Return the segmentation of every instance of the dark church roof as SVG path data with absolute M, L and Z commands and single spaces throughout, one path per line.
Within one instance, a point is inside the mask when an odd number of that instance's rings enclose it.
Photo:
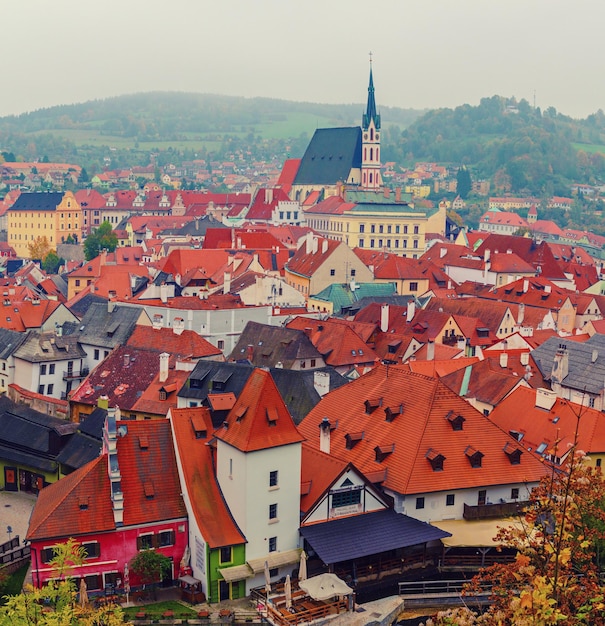
M 335 184 L 339 182 L 347 182 L 351 169 L 361 167 L 361 150 L 362 144 L 360 127 L 335 128 L 317 129 L 314 134 L 302 159 L 293 185 L 304 185 L 308 184 L 325 185 Z

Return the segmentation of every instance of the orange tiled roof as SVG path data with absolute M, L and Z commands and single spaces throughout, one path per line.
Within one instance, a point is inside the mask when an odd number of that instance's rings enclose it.
M 229 413 L 224 424 L 215 433 L 216 437 L 242 451 L 248 452 L 301 442 L 303 438 L 298 431 L 286 406 L 269 372 L 265 370 L 256 368 L 252 373 L 242 391 L 236 403 Z
M 341 244 L 339 241 L 319 238 L 316 252 L 306 253 L 306 244 L 301 245 L 292 258 L 288 261 L 287 266 L 288 271 L 304 276 L 311 277 L 328 259 L 332 254 Z M 324 253 L 323 251 L 324 243 L 326 249 Z
M 136 325 L 126 344 L 141 349 L 151 349 L 160 352 L 167 352 L 174 356 L 196 359 L 221 355 L 221 351 L 194 331 L 190 330 L 183 330 L 181 334 L 176 334 L 172 328 L 155 328 L 151 326 Z
M 545 473 L 542 463 L 529 453 L 523 454 L 520 465 L 512 465 L 503 448 L 514 440 L 440 381 L 410 372 L 399 366 L 385 366 L 379 365 L 360 378 L 327 394 L 298 426 L 313 447 L 319 448 L 318 425 L 327 415 L 334 427 L 331 433 L 331 454 L 351 462 L 367 476 L 382 476 L 382 487 L 401 494 L 410 494 L 522 482 L 535 482 Z M 467 453 L 470 445 L 484 455 L 480 467 L 471 467 Z M 445 457 L 442 471 L 434 471 L 428 457 L 432 450 Z M 363 432 L 363 438 L 349 450 L 346 446 L 346 434 Z M 449 418 L 455 419 L 458 415 L 463 418 L 462 430 L 455 431 Z
M 301 502 L 300 507 L 303 514 L 308 512 L 311 508 L 332 485 L 335 481 L 347 468 L 350 464 L 331 455 L 320 451 L 307 443 L 303 443 L 301 458 Z
M 184 480 L 196 523 L 210 547 L 214 548 L 245 543 L 245 538 L 234 521 L 224 500 L 214 472 L 212 453 L 208 440 L 213 430 L 212 423 L 208 409 L 204 407 L 171 409 L 169 416 L 173 430 L 176 449 L 180 459 Z
M 133 406 L 132 410 L 152 416 L 165 416 L 170 408 L 176 408 L 177 404 L 177 394 L 186 382 L 190 374 L 189 370 L 180 370 L 170 369 L 166 381 L 159 381 L 159 374 L 156 376 L 142 393 L 140 397 Z M 165 395 L 164 399 L 161 398 L 162 391 Z

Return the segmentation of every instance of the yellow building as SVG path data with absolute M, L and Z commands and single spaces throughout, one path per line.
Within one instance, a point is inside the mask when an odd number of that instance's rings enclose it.
M 333 196 L 305 210 L 305 224 L 322 236 L 344 242 L 351 248 L 376 249 L 384 250 L 412 258 L 418 258 L 425 252 L 425 236 L 428 217 L 426 209 L 417 209 L 409 202 L 411 197 L 396 193 L 346 190 L 342 196 Z
M 56 250 L 58 244 L 65 243 L 70 236 L 76 242 L 81 241 L 82 212 L 80 206 L 72 192 L 31 193 L 22 193 L 7 213 L 8 231 L 8 242 L 14 249 L 19 257 L 30 258 L 29 245 L 34 243 L 39 238 L 46 238 L 51 248 Z

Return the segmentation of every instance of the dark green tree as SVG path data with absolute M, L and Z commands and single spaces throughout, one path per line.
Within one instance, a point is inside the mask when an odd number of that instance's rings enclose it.
M 467 168 L 464 166 L 458 169 L 457 176 L 457 192 L 459 196 L 463 199 L 467 198 L 472 188 L 471 176 Z
M 151 584 L 155 593 L 156 585 L 161 582 L 164 575 L 170 571 L 171 567 L 171 562 L 169 558 L 161 553 L 151 549 L 146 549 L 139 552 L 129 561 L 130 571 L 140 578 L 142 583 L 146 585 Z
M 101 224 L 99 228 L 94 230 L 89 234 L 84 243 L 84 252 L 86 260 L 90 260 L 96 257 L 102 250 L 106 250 L 112 252 L 116 249 L 118 242 L 117 236 L 113 231 L 110 223 L 106 221 Z
M 42 269 L 46 272 L 50 274 L 55 274 L 58 270 L 63 261 L 56 253 L 54 250 L 51 250 L 44 258 L 42 262 Z

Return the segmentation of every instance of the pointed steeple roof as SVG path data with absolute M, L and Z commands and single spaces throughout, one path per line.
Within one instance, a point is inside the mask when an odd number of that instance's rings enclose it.
M 366 112 L 363 116 L 362 126 L 364 130 L 368 128 L 371 121 L 374 120 L 374 122 L 376 129 L 380 129 L 380 116 L 378 113 L 377 115 L 374 91 L 372 64 L 370 59 L 370 71 L 368 91 L 367 107 Z
M 304 439 L 298 431 L 273 379 L 268 370 L 257 368 L 249 378 L 237 401 L 229 413 L 224 423 L 215 433 L 216 438 L 221 440 L 244 452 L 249 452 L 302 442 Z

